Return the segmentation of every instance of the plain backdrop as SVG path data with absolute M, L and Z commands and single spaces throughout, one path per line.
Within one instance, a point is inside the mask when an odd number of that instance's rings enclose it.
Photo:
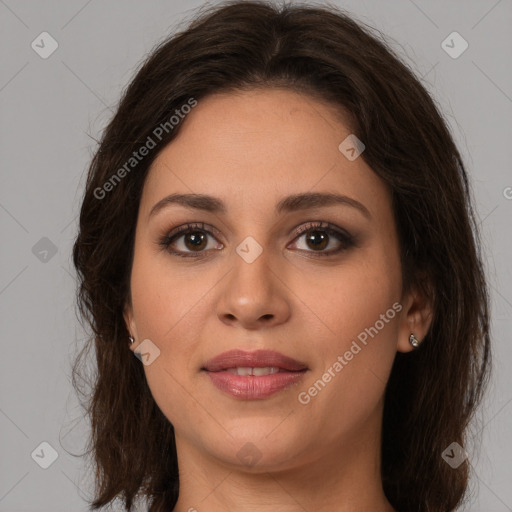
M 113 112 L 122 92 L 149 51 L 192 15 L 201 2 L 195 0 L 103 1 L 97 0 L 45 1 L 0 0 L 0 137 L 1 159 L 0 214 L 1 240 L 0 301 L 2 355 L 0 363 L 0 512 L 87 511 L 86 497 L 91 495 L 92 472 L 78 455 L 84 448 L 88 427 L 71 384 L 71 363 L 85 336 L 74 313 L 75 279 L 70 257 L 85 172 L 102 131 Z M 495 363 L 492 382 L 474 431 L 484 430 L 480 454 L 469 454 L 473 469 L 471 484 L 473 501 L 463 510 L 485 512 L 512 511 L 512 365 L 512 238 L 511 234 L 512 206 L 512 1 L 340 0 L 333 2 L 387 35 L 403 59 L 414 69 L 443 112 L 464 157 L 474 190 L 492 296 L 492 322 Z M 452 56 L 442 46 L 454 38 Z M 469 45 L 461 55 L 453 56 L 465 46 Z

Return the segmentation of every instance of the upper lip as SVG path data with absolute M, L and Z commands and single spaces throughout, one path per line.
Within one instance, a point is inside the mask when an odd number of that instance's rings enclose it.
M 202 369 L 212 372 L 220 371 L 238 367 L 254 367 L 258 368 L 269 367 L 275 367 L 290 371 L 299 371 L 307 369 L 306 365 L 280 353 L 270 350 L 258 350 L 250 352 L 239 350 L 232 350 L 224 352 L 209 360 L 205 363 Z

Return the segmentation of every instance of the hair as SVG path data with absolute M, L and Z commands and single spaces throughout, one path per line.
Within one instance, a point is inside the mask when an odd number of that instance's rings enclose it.
M 409 353 L 397 353 L 385 392 L 382 430 L 381 473 L 384 493 L 398 511 L 443 512 L 454 510 L 466 498 L 470 472 L 468 459 L 454 470 L 440 455 L 453 442 L 466 446 L 467 430 L 488 383 L 491 363 L 488 293 L 471 193 L 462 159 L 438 107 L 411 69 L 399 59 L 381 34 L 333 5 L 276 4 L 260 1 L 233 1 L 202 8 L 188 26 L 158 44 L 140 65 L 103 134 L 88 171 L 73 254 L 79 282 L 77 297 L 80 316 L 93 332 L 73 365 L 73 384 L 78 391 L 79 364 L 87 348 L 95 347 L 97 369 L 86 406 L 92 427 L 87 451 L 94 456 L 96 490 L 90 508 L 95 510 L 119 498 L 128 511 L 141 496 L 150 502 L 150 511 L 172 510 L 177 501 L 179 489 L 178 466 L 173 426 L 157 406 L 148 387 L 142 365 L 127 347 L 128 333 L 122 312 L 130 300 L 130 279 L 138 207 L 147 172 L 159 151 L 179 133 L 182 121 L 155 138 L 155 127 L 169 126 L 169 118 L 184 105 L 216 93 L 275 87 L 293 91 L 328 103 L 335 112 L 348 113 L 351 131 L 367 146 L 361 157 L 389 188 L 399 240 L 404 291 L 417 286 L 432 300 L 433 322 L 419 350 Z M 157 145 L 127 175 L 118 172 L 150 136 Z

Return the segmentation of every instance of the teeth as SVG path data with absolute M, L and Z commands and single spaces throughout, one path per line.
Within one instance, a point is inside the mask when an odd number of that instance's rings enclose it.
M 238 367 L 233 370 L 235 370 L 235 374 L 244 376 L 248 375 L 252 375 L 253 368 L 249 367 Z
M 264 367 L 262 368 L 253 368 L 252 371 L 252 375 L 258 376 L 267 375 L 279 372 L 279 368 L 273 367 Z
M 257 368 L 249 367 L 237 367 L 235 368 L 231 368 L 226 371 L 237 375 L 244 376 L 252 375 L 255 376 L 262 376 L 271 374 L 279 372 L 279 367 L 255 367 Z

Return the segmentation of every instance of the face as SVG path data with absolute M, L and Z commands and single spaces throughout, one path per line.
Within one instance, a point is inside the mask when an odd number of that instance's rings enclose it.
M 137 221 L 131 284 L 131 304 L 124 313 L 135 351 L 144 340 L 150 355 L 144 368 L 153 397 L 175 429 L 179 455 L 188 451 L 238 467 L 253 459 L 253 471 L 289 468 L 336 455 L 337 459 L 378 439 L 385 386 L 397 350 L 408 351 L 407 339 L 414 325 L 413 298 L 403 295 L 398 241 L 388 189 L 361 157 L 348 159 L 352 152 L 338 148 L 352 131 L 332 106 L 290 91 L 267 89 L 213 95 L 200 101 L 183 122 L 179 135 L 156 157 L 145 182 Z M 217 365 L 212 359 L 232 349 L 243 352 L 222 357 Z M 194 198 L 188 194 L 199 194 L 214 199 Z M 176 201 L 177 193 L 188 200 Z M 317 194 L 331 194 L 319 200 Z

